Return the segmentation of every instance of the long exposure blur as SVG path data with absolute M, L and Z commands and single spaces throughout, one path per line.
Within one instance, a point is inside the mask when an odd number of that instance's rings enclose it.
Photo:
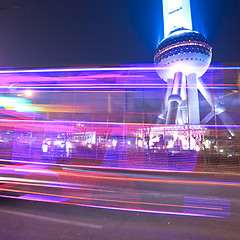
M 231 212 L 230 196 L 220 196 L 214 189 L 221 186 L 234 189 L 239 187 L 240 153 L 240 134 L 239 130 L 240 108 L 239 87 L 237 83 L 239 76 L 239 67 L 211 66 L 202 79 L 205 87 L 213 95 L 213 100 L 224 105 L 226 111 L 215 113 L 204 97 L 199 95 L 200 116 L 202 120 L 211 113 L 208 123 L 197 125 L 165 124 L 164 99 L 166 92 L 166 83 L 157 76 L 156 69 L 151 65 L 135 65 L 131 66 L 58 69 L 38 69 L 4 70 L 0 71 L 1 83 L 1 97 L 0 143 L 1 155 L 0 195 L 4 197 L 49 202 L 132 211 L 192 216 L 225 218 L 230 216 Z M 143 190 L 161 186 L 161 191 L 167 191 L 168 187 L 182 186 L 183 183 L 191 186 L 192 191 L 182 189 L 180 194 L 169 198 L 159 195 L 151 195 Z M 161 172 L 161 179 L 154 175 L 139 176 L 133 173 L 142 171 Z M 206 195 L 204 191 L 197 190 L 198 187 L 205 187 L 212 191 L 212 196 Z M 171 173 L 184 177 L 170 178 Z M 230 176 L 235 176 L 234 181 Z

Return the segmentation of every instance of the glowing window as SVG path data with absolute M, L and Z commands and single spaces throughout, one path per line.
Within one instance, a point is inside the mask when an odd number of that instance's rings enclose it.
M 168 9 L 169 13 L 173 12 L 181 8 L 183 4 L 182 0 L 168 0 Z

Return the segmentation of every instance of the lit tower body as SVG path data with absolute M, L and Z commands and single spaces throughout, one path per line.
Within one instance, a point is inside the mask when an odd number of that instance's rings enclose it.
M 216 114 L 220 114 L 225 111 L 224 107 L 216 100 L 214 102 L 209 92 L 205 87 L 200 77 L 206 72 L 211 62 L 212 54 L 212 49 L 204 36 L 197 32 L 192 30 L 192 24 L 190 6 L 189 0 L 163 0 L 164 24 L 164 31 L 165 37 L 159 44 L 154 59 L 155 64 L 157 68 L 157 72 L 160 77 L 167 82 L 167 90 L 165 98 L 164 114 L 163 114 L 158 117 L 166 119 L 166 124 L 190 124 L 197 125 L 201 123 L 206 123 Z M 199 102 L 198 91 L 200 92 L 213 109 L 201 122 L 200 119 Z

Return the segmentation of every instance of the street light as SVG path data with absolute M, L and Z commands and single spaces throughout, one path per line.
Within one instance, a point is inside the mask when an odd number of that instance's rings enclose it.
M 31 90 L 25 90 L 24 93 L 25 96 L 28 97 L 32 97 L 33 93 L 33 91 Z

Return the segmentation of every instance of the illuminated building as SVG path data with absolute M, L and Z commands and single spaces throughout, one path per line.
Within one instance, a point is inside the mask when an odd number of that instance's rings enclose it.
M 207 70 L 211 62 L 212 54 L 212 49 L 204 36 L 197 32 L 192 30 L 192 24 L 190 6 L 189 0 L 163 0 L 164 23 L 165 37 L 159 44 L 154 59 L 155 64 L 157 68 L 157 72 L 160 77 L 167 82 L 167 91 L 165 97 L 165 104 L 163 113 L 158 117 L 164 119 L 166 124 L 189 124 L 194 125 L 205 124 L 215 116 L 213 115 L 219 115 L 224 124 L 232 120 L 229 117 L 225 112 L 225 108 L 219 101 L 212 97 L 210 93 L 204 84 L 201 78 Z M 199 95 L 198 90 L 211 107 L 211 111 L 204 119 L 200 119 Z M 234 135 L 234 131 L 230 130 L 231 135 Z

